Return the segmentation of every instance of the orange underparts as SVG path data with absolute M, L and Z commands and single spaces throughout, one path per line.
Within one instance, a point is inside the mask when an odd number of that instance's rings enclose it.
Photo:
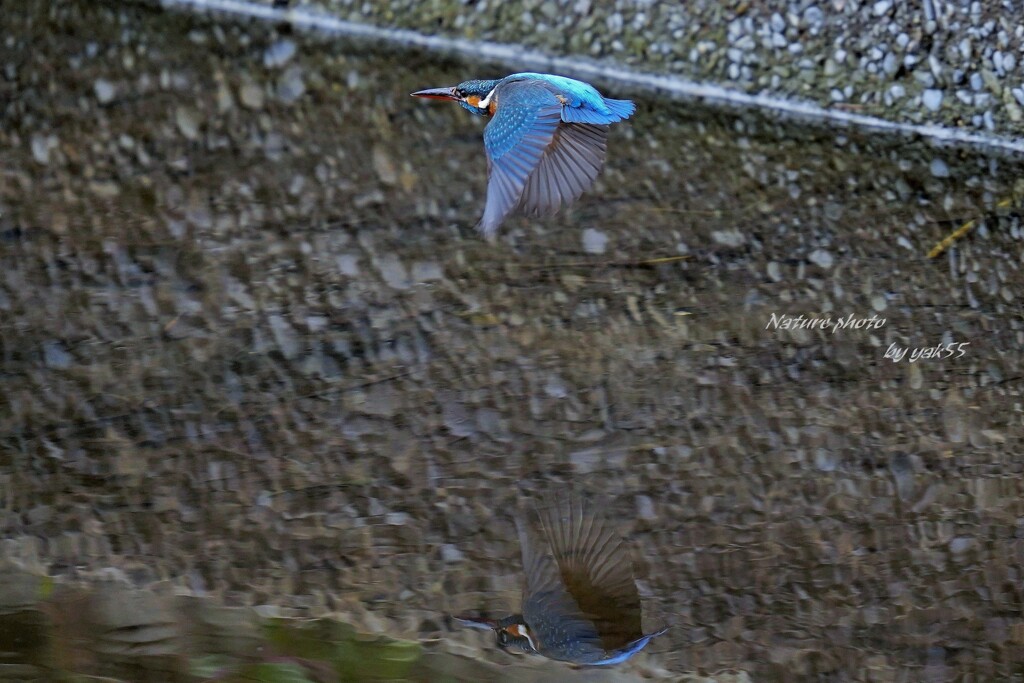
M 489 112 L 492 116 L 496 113 L 497 107 L 497 100 L 492 96 L 491 102 L 489 104 Z

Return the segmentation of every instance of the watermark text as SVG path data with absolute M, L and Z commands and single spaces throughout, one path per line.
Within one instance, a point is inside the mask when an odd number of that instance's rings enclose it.
M 970 342 L 961 342 L 957 343 L 941 344 L 935 346 L 911 348 L 899 346 L 895 343 L 890 344 L 883 357 L 889 359 L 896 363 L 900 362 L 909 356 L 909 362 L 913 363 L 919 360 L 959 358 L 963 357 Z
M 842 330 L 869 330 L 878 329 L 884 326 L 887 320 L 876 315 L 869 317 L 859 317 L 853 314 L 838 318 L 828 317 L 810 317 L 802 315 L 793 316 L 784 314 L 780 315 L 772 313 L 764 329 L 780 329 L 784 330 L 807 329 L 811 330 L 818 329 L 834 334 Z

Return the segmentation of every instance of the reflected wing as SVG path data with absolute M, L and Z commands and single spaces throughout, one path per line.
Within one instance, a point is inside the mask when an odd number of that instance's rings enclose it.
M 492 235 L 507 215 L 519 204 L 529 177 L 533 173 L 554 137 L 559 125 L 562 105 L 550 86 L 539 81 L 526 80 L 500 84 L 492 95 L 495 106 L 494 116 L 484 131 L 484 140 L 488 161 L 488 184 L 486 205 L 483 217 L 477 227 L 486 236 Z
M 545 654 L 558 658 L 570 655 L 584 653 L 590 654 L 592 658 L 599 657 L 603 651 L 599 635 L 594 625 L 583 613 L 562 579 L 560 570 L 545 541 L 537 538 L 517 519 L 525 576 L 522 611 L 524 619 L 535 635 L 538 649 Z
M 628 549 L 619 536 L 611 531 L 603 519 L 585 508 L 582 500 L 573 497 L 547 509 L 542 515 L 542 522 L 551 552 L 559 568 L 563 582 L 575 599 L 582 612 L 594 625 L 600 637 L 603 648 L 607 651 L 618 649 L 643 636 L 641 618 L 641 602 L 632 571 L 632 559 Z
M 569 626 L 577 636 L 606 652 L 625 647 L 642 637 L 641 603 L 634 579 L 630 554 L 618 536 L 608 529 L 603 520 L 585 508 L 581 500 L 574 497 L 539 512 L 544 546 L 541 552 L 535 542 L 523 542 L 524 565 L 527 569 L 527 595 L 524 601 L 524 618 L 537 631 L 543 645 L 545 636 L 538 626 L 543 610 L 560 610 Z

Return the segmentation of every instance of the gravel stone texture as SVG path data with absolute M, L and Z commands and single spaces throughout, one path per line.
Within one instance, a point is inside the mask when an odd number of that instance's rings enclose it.
M 456 106 L 414 100 L 408 92 L 464 79 L 472 65 L 430 61 L 424 54 L 373 55 L 266 25 L 229 22 L 113 2 L 18 5 L 1 40 L 0 343 L 0 557 L 68 582 L 114 575 L 145 590 L 156 587 L 299 615 L 344 614 L 366 630 L 459 647 L 505 672 L 542 665 L 509 661 L 485 634 L 448 629 L 444 614 L 518 608 L 521 574 L 515 516 L 531 502 L 577 487 L 601 497 L 635 550 L 648 627 L 674 625 L 648 652 L 604 677 L 737 673 L 731 680 L 1009 680 L 1024 667 L 1024 460 L 1024 315 L 1024 232 L 1020 165 L 974 153 L 816 129 L 652 99 L 639 101 L 638 116 L 612 129 L 606 172 L 575 207 L 547 220 L 511 219 L 492 245 L 473 232 L 486 192 L 480 121 Z M 402 21 L 444 18 L 457 6 L 464 31 L 495 11 L 510 25 L 531 21 L 533 38 L 603 43 L 611 30 L 627 54 L 646 26 L 692 31 L 668 5 L 582 2 L 410 4 Z M 939 31 L 951 4 L 934 3 L 936 30 L 919 36 L 905 3 L 823 5 L 740 12 L 737 28 L 699 36 L 721 70 L 728 30 L 751 79 L 769 69 L 756 55 L 809 56 L 765 45 L 783 24 L 788 46 L 800 35 L 790 15 L 826 36 L 836 13 L 885 25 L 902 17 L 907 46 Z M 925 55 L 904 82 L 908 93 L 945 88 L 954 80 L 945 60 L 986 53 L 980 41 L 945 40 L 937 76 Z M 886 319 L 872 329 L 770 328 L 773 315 Z M 979 226 L 938 261 L 922 257 L 935 242 L 969 219 Z M 958 358 L 892 359 L 886 352 L 967 343 Z M 842 63 L 873 54 L 846 41 L 829 52 Z M 697 2 L 691 12 L 722 19 L 730 5 Z M 979 5 L 956 21 L 1000 25 Z M 362 17 L 399 8 L 367 2 L 352 10 Z
M 1024 5 L 1020 0 L 925 0 L 918 2 L 851 0 L 695 0 L 686 2 L 558 0 L 324 0 L 320 2 L 299 1 L 294 6 L 312 6 L 348 20 L 481 40 L 520 44 L 555 54 L 610 60 L 646 71 L 676 74 L 694 80 L 721 83 L 751 93 L 765 93 L 814 101 L 820 104 L 903 122 L 930 123 L 981 130 L 1012 138 L 1021 138 L 1024 115 Z M 467 74 L 476 77 L 495 75 L 491 72 Z

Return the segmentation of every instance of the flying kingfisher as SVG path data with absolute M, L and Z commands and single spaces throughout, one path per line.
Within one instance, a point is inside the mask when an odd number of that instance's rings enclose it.
M 493 236 L 504 219 L 515 209 L 534 215 L 551 213 L 576 199 L 593 184 L 604 163 L 609 124 L 626 119 L 636 111 L 632 101 L 605 98 L 590 84 L 562 76 L 525 72 L 494 80 L 470 80 L 453 87 L 426 89 L 411 94 L 417 97 L 453 100 L 474 114 L 493 117 L 483 133 L 488 165 L 488 184 L 485 211 L 476 228 L 486 237 Z
M 579 497 L 572 496 L 543 511 L 538 510 L 540 534 L 532 533 L 517 519 L 525 577 L 522 600 L 522 613 L 499 619 L 460 617 L 456 620 L 464 626 L 494 630 L 499 647 L 546 657 L 579 665 L 594 666 L 621 663 L 640 651 L 654 638 L 664 633 L 668 627 L 646 635 L 642 632 L 640 596 L 634 580 L 631 557 L 620 538 L 609 530 L 602 519 L 586 508 Z

